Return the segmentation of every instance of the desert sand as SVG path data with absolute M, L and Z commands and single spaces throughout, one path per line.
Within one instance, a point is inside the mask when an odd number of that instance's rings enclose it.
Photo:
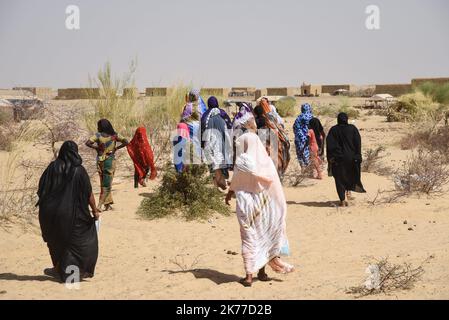
M 287 228 L 292 255 L 285 260 L 295 265 L 297 271 L 288 275 L 278 275 L 267 269 L 273 281 L 266 283 L 256 281 L 251 288 L 245 288 L 237 282 L 244 274 L 240 245 L 239 227 L 235 215 L 235 199 L 233 203 L 231 216 L 218 215 L 208 221 L 200 222 L 188 222 L 174 217 L 155 220 L 146 220 L 135 214 L 140 202 L 158 183 L 152 181 L 147 188 L 134 189 L 129 167 L 121 163 L 113 186 L 114 210 L 102 215 L 99 236 L 100 251 L 95 277 L 82 282 L 79 290 L 72 290 L 44 275 L 43 269 L 51 266 L 49 254 L 38 228 L 14 224 L 0 230 L 0 299 L 354 299 L 354 295 L 346 294 L 347 288 L 362 284 L 367 276 L 365 270 L 371 258 L 387 257 L 394 263 L 410 262 L 415 266 L 423 263 L 425 273 L 412 289 L 367 297 L 366 299 L 449 299 L 449 195 L 434 197 L 413 195 L 389 204 L 370 204 L 380 190 L 393 190 L 394 185 L 390 177 L 367 173 L 362 174 L 362 180 L 368 192 L 364 194 L 354 194 L 355 198 L 347 208 L 336 208 L 337 198 L 333 178 L 325 176 L 322 181 L 308 179 L 298 188 L 285 187 L 288 206 Z M 360 128 L 364 150 L 382 144 L 388 149 L 381 163 L 394 169 L 399 168 L 410 152 L 399 149 L 398 140 L 408 132 L 405 124 L 386 123 L 383 116 L 363 116 L 354 123 Z M 285 126 L 291 130 L 294 118 L 288 118 Z M 98 179 L 95 175 L 91 181 L 98 192 Z M 296 161 L 292 144 L 292 161 Z M 233 256 L 229 251 L 238 253 Z

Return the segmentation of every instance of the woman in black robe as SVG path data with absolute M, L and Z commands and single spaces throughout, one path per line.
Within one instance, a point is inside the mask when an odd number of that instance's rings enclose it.
M 82 160 L 78 152 L 78 145 L 72 141 L 65 141 L 61 147 L 57 159 L 50 164 L 40 178 L 38 194 L 39 219 L 43 240 L 47 243 L 54 268 L 50 273 L 59 275 L 63 282 L 73 271 L 73 266 L 78 267 L 80 277 L 93 277 L 98 254 L 98 240 L 95 222 L 99 217 L 99 212 L 96 206 L 89 177 L 85 169 L 82 165 Z M 89 204 L 92 210 L 94 217 L 89 210 Z
M 334 177 L 337 191 L 340 201 L 340 206 L 349 206 L 346 197 L 349 191 L 359 192 L 362 193 L 366 192 L 361 182 L 361 164 L 362 160 L 361 149 L 361 138 L 358 130 L 354 125 L 348 124 L 348 117 L 346 113 L 339 113 L 337 120 L 338 124 L 330 129 L 329 133 L 326 140 L 327 149 L 327 158 L 331 173 Z

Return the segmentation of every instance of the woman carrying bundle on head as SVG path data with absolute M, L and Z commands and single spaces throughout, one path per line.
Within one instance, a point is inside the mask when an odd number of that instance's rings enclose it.
M 146 128 L 142 126 L 137 129 L 133 138 L 127 146 L 128 152 L 134 164 L 135 173 L 134 174 L 134 187 L 137 188 L 139 184 L 144 187 L 146 187 L 145 179 L 146 179 L 149 172 L 150 174 L 149 180 L 153 180 L 157 177 L 157 172 L 154 163 L 154 156 L 153 151 L 149 143 L 147 135 Z
M 249 112 L 236 121 L 247 130 L 236 141 L 237 157 L 234 167 L 234 173 L 226 200 L 228 206 L 232 196 L 236 196 L 236 212 L 239 223 L 242 243 L 242 253 L 246 275 L 241 281 L 243 285 L 248 287 L 252 285 L 252 275 L 257 272 L 259 281 L 270 281 L 265 271 L 265 265 L 268 264 L 276 273 L 291 273 L 295 268 L 281 260 L 280 255 L 289 255 L 288 242 L 286 232 L 286 220 L 287 206 L 281 183 L 276 169 L 272 160 L 268 155 L 265 148 L 256 133 L 257 128 L 253 115 Z
M 101 187 L 101 191 L 98 206 L 99 210 L 101 210 L 103 205 L 105 211 L 111 210 L 113 202 L 112 195 L 112 183 L 115 172 L 115 154 L 117 150 L 125 147 L 128 143 L 128 141 L 115 131 L 111 123 L 106 119 L 102 119 L 98 121 L 98 132 L 86 142 L 86 146 L 95 149 L 97 152 L 97 170 L 99 174 Z M 121 142 L 121 145 L 117 146 L 117 142 Z

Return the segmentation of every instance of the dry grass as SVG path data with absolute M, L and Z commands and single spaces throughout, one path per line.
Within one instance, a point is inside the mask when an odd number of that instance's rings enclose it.
M 421 130 L 415 131 L 403 137 L 400 142 L 401 148 L 404 150 L 419 148 L 428 150 L 432 152 L 439 152 L 440 154 L 447 163 L 449 163 L 449 126 L 443 126 L 435 127 L 430 125 L 426 126 L 424 125 Z
M 0 222 L 2 227 L 6 227 L 7 223 L 17 220 L 29 222 L 32 217 L 35 217 L 37 210 L 35 206 L 37 202 L 36 187 L 38 180 L 38 168 L 26 167 L 22 166 L 22 161 L 21 156 L 25 147 L 28 143 L 25 138 L 27 135 L 27 126 L 21 126 L 20 130 L 14 140 L 11 151 L 6 155 L 6 159 L 0 165 Z
M 339 113 L 344 112 L 348 115 L 349 119 L 357 119 L 360 115 L 360 111 L 350 105 L 349 97 L 341 97 L 338 105 L 333 105 L 333 104 L 316 107 L 313 107 L 314 114 L 317 116 L 328 116 L 332 118 L 336 118 Z
M 136 68 L 136 63 L 133 61 L 130 65 L 128 72 L 121 77 L 114 77 L 110 65 L 106 64 L 104 68 L 99 71 L 96 80 L 90 79 L 91 87 L 99 87 L 102 94 L 101 100 L 93 97 L 89 100 L 92 110 L 84 115 L 87 128 L 92 133 L 96 132 L 97 128 L 97 121 L 102 118 L 106 118 L 110 120 L 116 130 L 130 140 L 138 127 L 144 125 L 147 129 L 148 137 L 154 151 L 156 166 L 161 168 L 163 163 L 167 162 L 170 152 L 172 143 L 171 138 L 172 131 L 179 120 L 182 109 L 185 103 L 185 96 L 190 87 L 181 84 L 173 87 L 169 92 L 168 97 L 156 97 L 148 99 L 140 99 L 131 95 L 117 95 L 125 88 L 134 86 L 133 78 Z
M 445 119 L 447 120 L 449 109 L 449 84 L 445 84 L 441 85 L 429 83 L 426 83 L 415 89 L 415 92 L 401 96 L 396 103 L 391 106 L 388 110 L 387 117 L 387 121 L 391 122 L 395 121 L 416 122 L 431 122 L 436 124 Z

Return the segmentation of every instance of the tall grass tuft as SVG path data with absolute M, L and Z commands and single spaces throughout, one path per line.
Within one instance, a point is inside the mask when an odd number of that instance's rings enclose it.
M 86 91 L 90 104 L 93 108 L 92 112 L 87 112 L 85 115 L 86 126 L 90 132 L 97 132 L 97 123 L 99 119 L 105 118 L 111 121 L 118 132 L 126 136 L 131 136 L 137 121 L 136 116 L 136 106 L 137 98 L 133 95 L 121 95 L 125 87 L 134 87 L 134 82 L 133 77 L 136 70 L 136 63 L 134 59 L 129 66 L 129 71 L 119 78 L 113 76 L 110 63 L 106 63 L 104 67 L 99 70 L 96 78 L 89 77 L 89 84 L 90 88 L 99 88 L 100 94 L 100 98 L 95 95 L 94 91 L 90 90 Z

